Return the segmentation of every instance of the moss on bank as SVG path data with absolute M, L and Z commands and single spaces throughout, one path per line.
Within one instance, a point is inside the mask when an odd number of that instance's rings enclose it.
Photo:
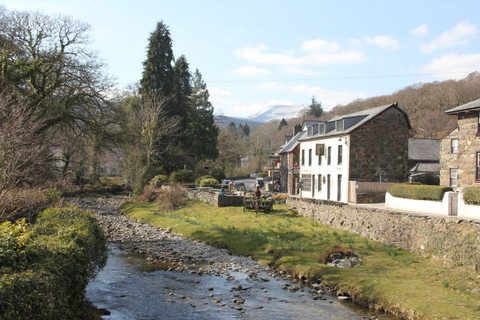
M 159 212 L 157 205 L 150 203 L 132 203 L 125 206 L 124 211 L 129 217 L 164 228 L 170 227 L 175 232 L 192 239 L 203 241 L 217 247 L 227 248 L 232 254 L 249 256 L 258 261 L 299 276 L 304 276 L 311 280 L 321 278 L 323 282 L 351 295 L 355 301 L 411 319 L 480 319 L 480 274 L 466 268 L 449 266 L 439 261 L 425 258 L 410 252 L 367 239 L 353 233 L 333 229 L 326 226 L 317 224 L 287 210 L 288 206 L 276 206 L 276 210 L 271 213 L 255 215 L 251 212 L 244 213 L 242 209 L 237 207 L 218 208 L 211 205 L 195 201 L 190 201 L 186 207 L 169 213 Z M 335 246 L 343 246 L 360 254 L 364 260 L 363 265 L 350 269 L 341 269 L 327 266 L 318 261 L 321 254 Z

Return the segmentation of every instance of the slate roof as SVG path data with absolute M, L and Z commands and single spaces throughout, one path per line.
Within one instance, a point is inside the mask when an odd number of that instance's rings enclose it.
M 410 168 L 410 172 L 439 172 L 440 170 L 440 164 L 438 163 L 424 163 L 418 162 L 420 163 L 415 164 L 411 170 Z
M 299 143 L 299 140 L 305 136 L 306 136 L 307 132 L 306 131 L 302 131 L 298 133 L 289 141 L 289 142 L 285 144 L 281 150 L 280 149 L 279 154 L 283 153 L 287 153 L 292 152 Z
M 342 134 L 347 134 L 353 131 L 373 118 L 377 116 L 388 109 L 394 107 L 398 108 L 398 106 L 396 103 L 385 105 L 356 112 L 335 117 L 325 122 L 331 122 L 347 118 L 364 117 L 353 125 L 342 131 L 333 130 L 324 134 L 318 134 L 308 137 L 301 139 L 302 141 L 313 140 L 319 138 L 327 137 Z M 408 120 L 406 113 L 404 114 L 407 119 L 409 127 L 412 128 Z
M 445 111 L 446 114 L 458 114 L 464 112 L 472 111 L 478 109 L 480 109 L 480 99 L 476 99 L 478 100 L 475 100 L 457 107 Z
M 435 139 L 422 139 L 410 138 L 408 144 L 408 156 L 409 160 L 418 161 L 422 161 L 439 162 L 440 156 L 440 141 Z
M 319 120 L 304 120 L 303 123 L 304 126 L 309 127 L 313 125 L 315 125 L 324 121 Z

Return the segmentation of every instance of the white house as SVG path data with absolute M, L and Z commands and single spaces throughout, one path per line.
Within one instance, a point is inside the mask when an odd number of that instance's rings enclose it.
M 349 181 L 365 182 L 405 181 L 407 173 L 409 131 L 411 127 L 406 113 L 395 103 L 388 105 L 369 109 L 336 117 L 309 127 L 305 136 L 300 139 L 300 176 L 302 183 L 301 198 L 336 201 L 345 203 L 349 201 Z

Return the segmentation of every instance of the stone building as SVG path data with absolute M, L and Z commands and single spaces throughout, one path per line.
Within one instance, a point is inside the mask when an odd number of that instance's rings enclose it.
M 408 165 L 409 169 L 409 180 L 412 182 L 418 181 L 419 182 L 430 180 L 438 183 L 440 171 L 440 140 L 436 139 L 430 139 L 410 138 L 408 145 L 408 155 L 409 161 Z
M 321 122 L 320 120 L 304 120 L 303 124 L 297 124 L 294 128 L 293 136 L 285 142 L 278 154 L 280 157 L 280 191 L 285 192 L 291 195 L 295 195 L 298 194 L 299 188 L 298 183 L 300 179 L 299 173 L 300 163 L 300 144 L 299 140 L 304 137 L 309 129 Z
M 471 102 L 446 111 L 445 114 L 456 116 L 458 120 L 458 126 L 452 131 L 441 141 L 440 161 L 440 181 L 441 185 L 448 185 L 454 187 L 459 187 L 480 184 L 480 120 L 479 116 L 480 112 L 480 99 Z
M 304 137 L 300 138 L 300 174 L 302 182 L 302 197 L 320 200 L 327 200 L 343 202 L 348 202 L 349 181 L 366 182 L 396 182 L 405 181 L 408 173 L 408 143 L 411 126 L 407 114 L 394 102 L 393 104 L 378 107 L 340 116 L 318 124 L 306 133 Z

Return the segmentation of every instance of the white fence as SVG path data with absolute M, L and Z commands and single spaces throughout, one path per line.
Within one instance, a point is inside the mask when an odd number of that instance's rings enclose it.
M 447 216 L 456 216 L 469 219 L 480 219 L 480 205 L 469 205 L 464 202 L 462 193 L 450 192 L 446 192 L 443 197 L 442 201 L 415 200 L 395 197 L 388 193 L 386 193 L 385 206 L 387 208 L 402 210 L 419 213 Z

